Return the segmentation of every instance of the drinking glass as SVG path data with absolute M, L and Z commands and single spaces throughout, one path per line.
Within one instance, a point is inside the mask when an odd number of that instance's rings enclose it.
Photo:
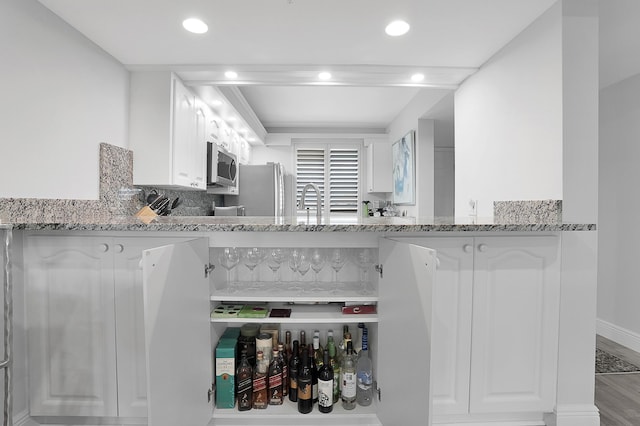
M 321 249 L 314 249 L 310 255 L 310 259 L 311 267 L 315 273 L 315 280 L 317 284 L 319 281 L 319 275 L 320 271 L 324 268 L 326 260 L 324 254 Z
M 370 249 L 365 248 L 356 251 L 354 255 L 354 261 L 360 270 L 360 280 L 364 286 L 366 282 L 368 277 L 368 272 L 370 268 L 374 263 L 373 256 Z
M 237 266 L 240 261 L 240 253 L 237 248 L 233 247 L 228 248 L 224 248 L 219 257 L 219 262 L 222 267 L 227 271 L 227 282 L 230 286 L 231 280 L 231 271 Z
M 244 264 L 251 272 L 251 280 L 255 282 L 257 279 L 257 274 L 256 267 L 262 262 L 264 258 L 266 253 L 262 248 L 249 248 L 245 251 L 243 259 Z
M 279 272 L 281 265 L 286 259 L 287 254 L 285 249 L 280 248 L 273 248 L 268 251 L 266 262 L 268 267 L 272 270 L 273 274 L 273 280 L 276 282 L 282 281 L 281 280 Z
M 298 260 L 297 270 L 300 275 L 300 279 L 303 280 L 304 277 L 311 267 L 311 263 L 309 257 L 309 256 L 306 251 L 302 250 L 301 249 L 300 254 Z
M 334 269 L 335 273 L 335 277 L 334 281 L 337 282 L 338 280 L 338 274 L 346 262 L 347 258 L 346 250 L 340 248 L 336 248 L 332 250 L 330 257 L 330 266 Z
M 289 267 L 293 273 L 292 277 L 292 281 L 295 281 L 296 277 L 296 273 L 298 272 L 298 266 L 300 262 L 300 259 L 301 253 L 299 249 L 292 249 L 289 255 L 288 264 Z

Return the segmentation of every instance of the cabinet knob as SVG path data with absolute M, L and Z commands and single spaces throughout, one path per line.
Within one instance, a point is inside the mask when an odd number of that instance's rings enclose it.
M 488 248 L 486 244 L 479 244 L 478 247 L 478 251 L 483 252 L 485 252 L 487 249 Z
M 118 253 L 122 253 L 124 250 L 124 246 L 121 244 L 116 244 L 115 247 L 116 252 Z
M 101 243 L 99 247 L 100 251 L 104 252 L 104 253 L 108 252 L 109 248 L 109 245 L 105 243 Z
M 464 244 L 463 247 L 463 251 L 466 253 L 471 253 L 473 248 L 471 244 Z

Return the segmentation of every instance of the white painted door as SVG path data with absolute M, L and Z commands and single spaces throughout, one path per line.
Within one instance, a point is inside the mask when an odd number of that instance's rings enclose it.
M 473 281 L 473 238 L 423 238 L 423 244 L 437 251 L 436 280 L 434 290 L 434 319 L 432 341 L 432 390 L 434 415 L 467 414 L 469 410 L 469 394 Z
M 145 339 L 147 372 L 148 426 L 173 426 L 177 425 L 204 426 L 212 419 L 212 405 L 208 400 L 207 392 L 212 384 L 211 338 L 209 316 L 209 280 L 205 275 L 205 265 L 209 264 L 208 239 L 203 238 L 186 242 L 143 251 L 143 272 Z
M 172 169 L 173 183 L 185 187 L 194 187 L 193 170 L 193 149 L 196 130 L 195 97 L 183 83 L 175 78 L 172 79 L 173 92 L 172 139 L 171 137 L 173 161 Z
M 559 246 L 557 237 L 488 237 L 475 239 L 475 270 L 474 283 L 470 410 L 474 413 L 491 412 L 550 412 L 554 407 L 556 383 L 560 278 L 559 271 Z
M 433 287 L 435 276 L 435 251 L 423 247 L 382 239 L 380 243 L 379 259 L 383 267 L 383 276 L 379 282 L 379 302 L 378 306 L 379 324 L 377 373 L 380 396 L 378 415 L 383 425 L 431 425 L 430 371 Z
M 29 406 L 31 416 L 117 416 L 117 410 L 113 266 L 112 243 L 111 238 L 46 236 L 28 235 L 25 239 L 26 306 L 28 345 L 29 381 Z

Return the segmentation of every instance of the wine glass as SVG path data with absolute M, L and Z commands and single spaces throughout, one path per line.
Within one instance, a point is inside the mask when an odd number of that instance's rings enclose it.
M 296 275 L 298 271 L 298 267 L 300 260 L 301 253 L 299 249 L 292 249 L 290 253 L 288 261 L 288 265 L 292 272 L 293 272 L 292 281 L 295 281 Z
M 245 251 L 243 259 L 244 264 L 251 272 L 251 280 L 255 282 L 257 279 L 257 273 L 256 268 L 263 260 L 265 256 L 265 251 L 262 249 L 254 247 L 255 248 L 249 248 Z
M 309 257 L 309 255 L 303 250 L 301 250 L 299 255 L 297 267 L 297 270 L 300 275 L 300 279 L 303 280 L 304 277 L 311 267 L 311 263 Z
M 237 248 L 233 247 L 223 249 L 219 256 L 219 262 L 222 267 L 227 271 L 227 283 L 230 284 L 231 280 L 231 271 L 237 266 L 240 261 L 240 253 Z
M 273 274 L 273 280 L 277 282 L 280 281 L 279 271 L 281 264 L 285 261 L 287 252 L 281 248 L 273 248 L 268 251 L 267 258 L 266 262 L 268 267 L 272 270 Z
M 335 277 L 334 281 L 337 282 L 338 280 L 338 274 L 346 262 L 347 255 L 344 249 L 336 248 L 332 250 L 330 258 L 330 266 L 334 269 L 335 273 Z
M 356 252 L 354 257 L 354 261 L 360 270 L 360 277 L 363 284 L 367 281 L 367 277 L 369 268 L 373 265 L 373 257 L 370 249 L 364 248 Z
M 320 271 L 324 268 L 326 260 L 324 254 L 321 250 L 316 248 L 311 252 L 310 259 L 311 267 L 315 273 L 315 280 L 317 284 L 319 281 L 319 275 Z

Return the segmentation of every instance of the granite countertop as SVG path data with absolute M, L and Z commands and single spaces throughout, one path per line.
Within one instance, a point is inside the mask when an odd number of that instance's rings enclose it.
M 10 227 L 14 229 L 30 230 L 105 231 L 224 231 L 267 232 L 279 231 L 298 232 L 453 232 L 492 231 L 496 232 L 507 231 L 514 232 L 545 231 L 592 231 L 596 229 L 595 224 L 539 223 L 494 223 L 493 219 L 451 218 L 422 218 L 404 217 L 336 218 L 324 219 L 319 223 L 314 215 L 307 220 L 305 217 L 252 217 L 176 216 L 158 217 L 149 224 L 145 224 L 136 217 L 130 216 L 101 221 L 81 221 L 49 223 L 16 221 L 6 224 L 0 223 L 0 227 Z

